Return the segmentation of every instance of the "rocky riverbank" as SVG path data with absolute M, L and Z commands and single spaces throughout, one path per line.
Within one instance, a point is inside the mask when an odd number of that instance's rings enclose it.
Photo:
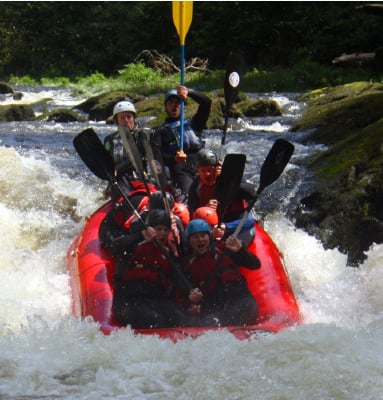
M 328 145 L 327 150 L 309 159 L 307 165 L 316 175 L 318 180 L 310 196 L 301 200 L 302 206 L 295 213 L 297 227 L 302 228 L 319 238 L 327 248 L 337 247 L 348 256 L 348 263 L 355 266 L 365 258 L 364 252 L 374 243 L 383 243 L 383 85 L 363 82 L 356 83 L 314 91 L 300 98 L 308 103 L 308 107 L 303 117 L 292 127 L 292 131 L 309 131 L 303 141 L 311 141 Z
M 160 124 L 165 119 L 164 102 L 164 94 L 161 93 L 147 97 L 138 94 L 125 91 L 116 91 L 114 92 L 108 92 L 92 97 L 70 109 L 66 108 L 62 108 L 49 111 L 45 111 L 38 116 L 35 116 L 32 106 L 27 104 L 18 105 L 16 100 L 15 104 L 0 106 L 0 122 L 5 122 L 40 119 L 57 122 L 85 122 L 87 119 L 91 121 L 106 121 L 113 124 L 112 113 L 113 107 L 118 101 L 129 98 L 135 103 L 139 118 L 146 117 L 151 117 L 149 121 L 146 121 L 145 125 L 150 127 Z M 251 100 L 247 95 L 240 93 L 232 108 L 230 117 L 257 117 L 282 115 L 282 111 L 277 102 L 265 99 Z M 218 129 L 222 128 L 224 122 L 225 104 L 224 93 L 222 89 L 207 94 L 212 100 L 212 106 L 210 115 L 207 125 L 207 129 Z M 193 100 L 188 100 L 185 110 L 185 117 L 187 118 L 195 113 L 198 106 Z M 14 90 L 8 85 L 0 83 L 0 92 L 12 94 Z

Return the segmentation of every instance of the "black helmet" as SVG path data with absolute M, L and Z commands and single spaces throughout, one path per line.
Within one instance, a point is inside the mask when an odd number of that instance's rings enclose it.
M 179 98 L 178 96 L 177 89 L 171 89 L 167 91 L 165 95 L 164 102 L 166 103 L 169 98 L 174 96 L 175 97 Z
M 151 193 L 148 204 L 149 210 L 158 209 L 165 209 L 163 198 L 161 191 L 158 191 Z M 174 198 L 170 193 L 166 192 L 166 198 L 169 205 L 170 209 L 172 209 L 174 205 Z
M 169 216 L 165 210 L 159 209 L 154 209 L 148 213 L 147 220 L 148 225 L 152 227 L 159 226 L 157 225 L 162 225 L 166 226 L 170 228 L 171 224 L 171 220 Z
M 207 149 L 203 149 L 199 150 L 196 156 L 196 161 L 197 167 L 204 166 L 214 166 L 218 165 L 218 158 L 216 154 L 211 150 Z

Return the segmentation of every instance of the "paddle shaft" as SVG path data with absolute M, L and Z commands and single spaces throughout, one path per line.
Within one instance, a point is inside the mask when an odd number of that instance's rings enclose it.
M 180 41 L 180 76 L 180 85 L 184 87 L 185 81 L 185 40 L 192 21 L 193 7 L 193 1 L 172 1 L 172 10 L 173 22 L 176 28 Z M 183 153 L 184 139 L 184 110 L 185 106 L 183 97 L 180 100 L 180 149 Z
M 146 176 L 142 162 L 141 155 L 134 138 L 128 127 L 119 125 L 118 130 L 120 136 L 126 153 L 129 159 L 132 164 L 134 169 L 144 184 L 147 194 L 150 195 L 150 191 L 146 181 Z
M 226 135 L 228 127 L 228 123 L 230 110 L 232 106 L 238 95 L 239 91 L 240 78 L 243 64 L 243 58 L 241 55 L 231 52 L 228 58 L 224 82 L 224 93 L 226 106 L 225 111 L 223 132 L 221 140 L 221 145 L 219 151 L 219 159 L 222 159 L 222 155 L 223 147 L 226 142 Z
M 143 143 L 145 151 L 146 158 L 148 163 L 150 167 L 150 170 L 155 180 L 157 185 L 160 189 L 163 199 L 166 211 L 170 217 L 171 215 L 171 208 L 169 204 L 168 199 L 166 195 L 166 178 L 161 164 L 156 160 L 154 158 L 151 146 L 149 141 L 146 135 L 143 138 Z

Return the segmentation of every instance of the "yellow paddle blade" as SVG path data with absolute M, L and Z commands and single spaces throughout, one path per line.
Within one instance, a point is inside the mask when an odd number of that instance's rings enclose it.
M 193 7 L 193 1 L 172 1 L 172 10 L 173 22 L 176 28 L 178 35 L 180 39 L 180 44 L 183 45 L 185 44 L 185 39 L 189 29 L 192 21 Z

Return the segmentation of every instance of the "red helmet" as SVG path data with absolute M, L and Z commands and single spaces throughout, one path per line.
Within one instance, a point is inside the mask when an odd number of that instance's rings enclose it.
M 186 204 L 175 202 L 172 211 L 173 214 L 179 217 L 184 227 L 190 222 L 190 213 L 188 208 Z
M 202 219 L 206 221 L 209 225 L 214 225 L 218 224 L 218 216 L 215 210 L 210 207 L 204 206 L 206 207 L 201 207 L 196 210 L 193 215 L 193 219 Z

